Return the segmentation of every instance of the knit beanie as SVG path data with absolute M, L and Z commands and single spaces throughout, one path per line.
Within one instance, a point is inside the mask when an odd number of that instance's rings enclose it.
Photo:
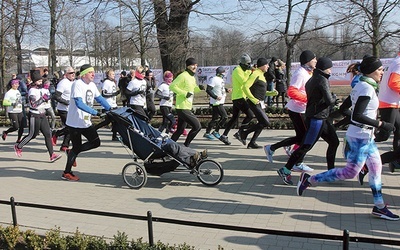
M 80 76 L 83 76 L 88 73 L 95 70 L 94 69 L 90 64 L 85 64 L 81 66 L 80 71 Z
M 192 58 L 188 58 L 186 61 L 186 68 L 188 66 L 197 64 L 196 60 L 195 59 L 191 57 Z
M 302 52 L 300 56 L 300 61 L 301 65 L 304 65 L 309 62 L 317 56 L 313 53 L 313 52 L 309 50 L 306 50 Z
M 37 81 L 42 79 L 42 75 L 41 75 L 39 70 L 31 70 L 30 72 L 30 76 L 32 80 L 33 84 L 34 83 Z
M 216 75 L 220 75 L 224 73 L 225 73 L 225 68 L 221 66 L 219 66 L 216 70 Z
M 317 60 L 316 68 L 321 70 L 325 70 L 333 67 L 333 64 L 330 58 L 326 57 L 322 57 Z
M 256 63 L 258 68 L 263 66 L 267 64 L 268 64 L 268 63 L 267 59 L 263 58 L 259 58 L 257 61 L 257 63 Z
M 360 65 L 360 69 L 361 73 L 365 74 L 369 74 L 373 72 L 383 65 L 382 64 L 382 63 L 379 58 L 378 58 L 374 56 L 370 56 L 368 57 L 364 57 Z
M 249 55 L 247 54 L 243 54 L 240 59 L 240 64 L 249 64 L 251 63 L 251 59 Z

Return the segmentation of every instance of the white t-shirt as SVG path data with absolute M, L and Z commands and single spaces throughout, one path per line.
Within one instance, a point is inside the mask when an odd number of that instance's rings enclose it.
M 42 97 L 44 95 L 48 95 L 46 96 L 50 97 L 50 93 L 49 89 L 43 88 L 40 89 Z M 48 101 L 44 102 L 44 106 L 46 110 L 47 109 L 51 108 L 51 103 L 50 98 Z
M 173 103 L 173 94 L 174 94 L 171 90 L 170 92 L 169 86 L 168 84 L 163 82 L 158 88 L 158 89 L 161 93 L 162 96 L 169 96 L 170 98 L 169 100 L 161 99 L 160 102 L 159 106 L 161 107 L 162 106 L 172 107 Z
M 140 94 L 133 96 L 130 97 L 130 104 L 133 105 L 143 106 L 143 108 L 146 104 L 146 99 L 145 95 L 146 87 L 146 82 L 144 79 L 140 80 L 136 78 L 133 78 L 129 83 L 127 87 L 127 89 L 133 92 L 135 92 L 139 90 L 143 90 L 143 94 Z
M 70 101 L 71 89 L 73 82 L 66 78 L 65 78 L 61 80 L 57 85 L 56 91 L 61 92 L 61 98 Z M 58 102 L 57 106 L 57 110 L 68 111 L 68 105 Z
M 116 83 L 108 79 L 107 79 L 103 82 L 102 91 L 109 94 L 114 93 L 117 91 Z M 110 97 L 105 97 L 106 100 L 111 107 L 112 108 L 116 108 L 117 106 L 117 96 L 114 96 Z
M 45 101 L 38 105 L 40 106 L 34 107 L 33 105 L 35 102 L 42 98 L 42 94 L 41 89 L 35 88 L 37 87 L 34 87 L 30 88 L 28 93 L 29 103 L 29 111 L 34 114 L 45 114 L 46 106 L 47 105 Z
M 208 84 L 209 86 L 213 87 L 212 92 L 218 97 L 222 97 L 221 100 L 217 100 L 211 97 L 210 98 L 210 104 L 213 105 L 217 105 L 224 104 L 226 97 L 225 84 L 223 78 L 222 78 L 218 76 L 213 76 L 210 80 Z
M 367 96 L 371 97 L 371 98 L 366 108 L 362 114 L 372 119 L 377 119 L 377 110 L 379 106 L 379 101 L 374 88 L 370 85 L 364 81 L 360 81 L 352 90 L 350 94 L 352 103 L 352 110 L 354 110 L 355 105 L 357 101 L 360 96 Z M 347 130 L 346 135 L 352 137 L 363 138 L 361 139 L 370 138 L 374 138 L 374 129 L 361 128 L 350 124 Z M 352 120 L 352 122 L 358 124 L 358 122 Z
M 299 67 L 293 74 L 291 78 L 290 85 L 296 88 L 301 92 L 305 94 L 306 94 L 305 87 L 306 82 L 311 78 L 311 74 L 305 69 L 303 67 Z M 305 113 L 306 107 L 306 102 L 301 102 L 297 100 L 291 99 L 290 99 L 286 105 L 286 109 L 287 108 L 292 111 L 298 113 Z
M 22 99 L 20 91 L 17 89 L 11 89 L 5 93 L 4 100 L 9 100 L 10 103 L 14 103 L 16 105 L 7 106 L 6 109 L 8 113 L 21 113 L 22 111 Z
M 96 97 L 100 96 L 100 92 L 97 88 L 95 83 L 91 82 L 87 84 L 80 79 L 75 81 L 72 85 L 71 92 L 71 101 L 69 106 L 67 118 L 66 123 L 69 126 L 76 128 L 86 128 L 92 126 L 91 118 L 91 114 L 84 111 L 78 108 L 75 103 L 74 98 L 82 98 L 83 103 L 90 107 L 93 107 L 94 101 Z

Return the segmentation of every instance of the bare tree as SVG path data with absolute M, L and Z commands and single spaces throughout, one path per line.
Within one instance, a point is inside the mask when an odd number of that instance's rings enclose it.
M 373 55 L 379 57 L 382 49 L 382 45 L 384 41 L 390 38 L 395 37 L 400 38 L 400 32 L 399 23 L 394 21 L 400 10 L 400 0 L 391 1 L 389 0 L 367 0 L 363 1 L 351 0 L 351 4 L 357 7 L 358 10 L 361 14 L 355 19 L 357 25 L 353 27 L 358 27 L 361 29 L 358 33 L 358 41 L 361 43 L 365 43 L 371 45 Z
M 189 32 L 188 23 L 189 17 L 194 5 L 201 1 L 199 0 L 172 0 L 168 1 L 164 0 L 153 0 L 154 7 L 155 21 L 157 32 L 157 37 L 159 44 L 162 66 L 164 70 L 170 70 L 175 73 L 181 70 L 181 68 L 186 58 L 188 52 L 189 36 Z M 169 7 L 167 4 L 169 1 Z

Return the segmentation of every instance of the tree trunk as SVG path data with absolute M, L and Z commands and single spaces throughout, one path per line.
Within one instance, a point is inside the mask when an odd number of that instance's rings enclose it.
M 57 1 L 55 0 L 51 0 L 50 2 L 49 0 L 50 18 L 50 29 L 49 50 L 49 62 L 48 60 L 49 68 L 49 73 L 53 74 L 57 69 L 56 66 L 57 62 L 56 55 L 56 49 L 55 38 L 57 30 L 57 21 L 56 14 Z
M 188 25 L 189 15 L 194 4 L 198 3 L 200 0 L 191 1 L 189 0 L 170 0 L 170 8 L 167 10 L 166 0 L 153 0 L 155 16 L 155 20 L 157 31 L 157 36 L 163 70 L 170 70 L 175 74 L 182 70 L 189 50 L 188 46 L 189 44 L 189 32 Z

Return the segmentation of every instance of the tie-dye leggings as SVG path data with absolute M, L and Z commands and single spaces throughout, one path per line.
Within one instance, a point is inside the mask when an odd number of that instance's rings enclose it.
M 369 183 L 373 196 L 375 205 L 380 206 L 384 205 L 384 203 L 381 191 L 382 186 L 381 183 L 381 177 L 382 165 L 379 152 L 373 139 L 363 139 L 347 136 L 346 138 L 349 148 L 347 155 L 347 165 L 343 168 L 335 168 L 330 170 L 310 177 L 309 180 L 313 186 L 321 182 L 333 182 L 339 180 L 351 179 L 357 176 L 365 163 L 368 167 L 369 173 Z

